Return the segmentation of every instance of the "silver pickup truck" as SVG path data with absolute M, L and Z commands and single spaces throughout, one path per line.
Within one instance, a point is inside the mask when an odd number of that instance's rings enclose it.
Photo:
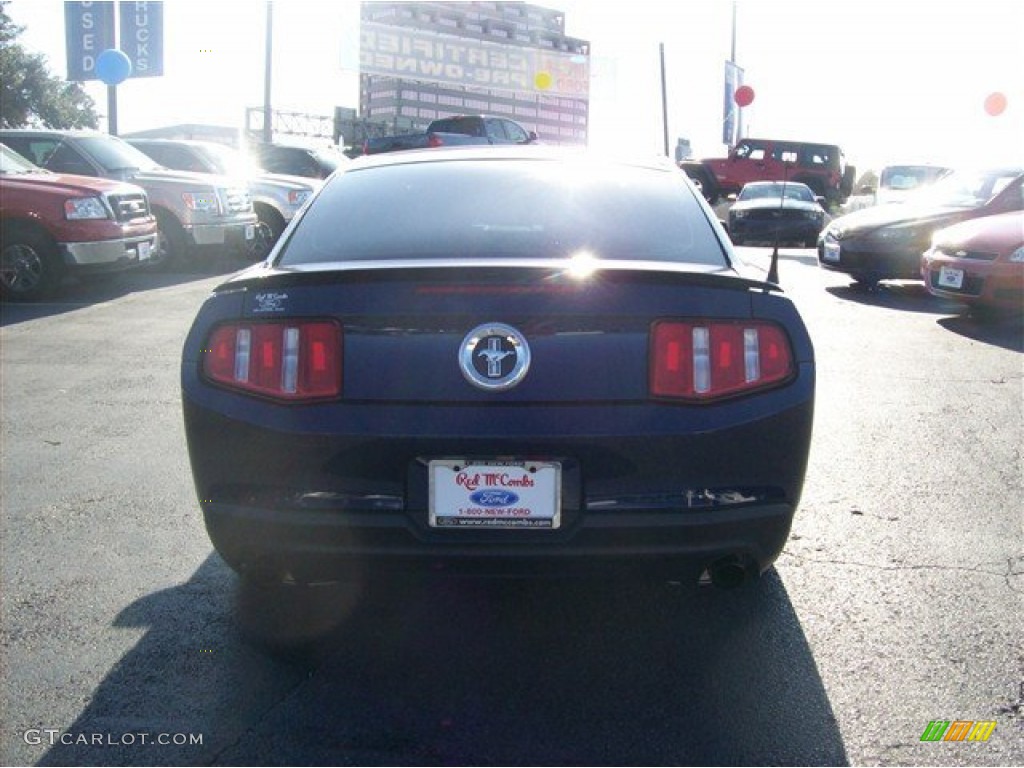
M 222 176 L 167 170 L 119 138 L 98 132 L 34 129 L 0 129 L 0 141 L 37 165 L 55 172 L 116 179 L 136 184 L 146 191 L 159 228 L 159 260 L 172 261 L 203 253 L 240 255 L 255 260 L 263 257 L 269 249 L 269 243 L 259 236 L 258 221 L 245 181 Z
M 305 203 L 322 184 L 322 180 L 304 177 L 267 173 L 256 164 L 249 155 L 233 147 L 213 142 L 195 140 L 134 138 L 129 136 L 125 138 L 127 142 L 167 168 L 225 175 L 246 180 L 263 234 L 272 244 L 277 241 L 285 227 Z
M 538 136 L 535 131 L 529 131 L 517 122 L 506 118 L 476 115 L 457 115 L 435 120 L 429 124 L 425 132 L 370 138 L 363 143 L 363 154 L 374 154 L 394 151 L 474 144 L 537 144 Z

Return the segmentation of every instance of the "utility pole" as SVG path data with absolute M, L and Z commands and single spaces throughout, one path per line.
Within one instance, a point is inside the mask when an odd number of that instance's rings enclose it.
M 661 89 L 662 100 L 664 152 L 665 156 L 669 156 L 669 132 L 667 108 L 667 93 L 665 64 L 664 43 L 659 43 L 660 53 Z
M 273 59 L 273 4 L 271 0 L 267 0 L 266 7 L 265 77 L 264 87 L 263 126 L 263 142 L 268 143 L 273 142 L 273 113 L 271 102 L 272 65 Z

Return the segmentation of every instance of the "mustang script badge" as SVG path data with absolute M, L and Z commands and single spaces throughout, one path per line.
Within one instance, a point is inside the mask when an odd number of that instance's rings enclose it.
M 475 328 L 466 335 L 460 347 L 459 362 L 464 377 L 476 387 L 490 391 L 506 390 L 515 386 L 526 376 L 530 363 L 530 349 L 524 336 L 513 327 L 498 323 L 488 323 Z

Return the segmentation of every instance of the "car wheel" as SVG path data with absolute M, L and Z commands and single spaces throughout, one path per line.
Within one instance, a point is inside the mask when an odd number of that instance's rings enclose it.
M 41 233 L 15 226 L 4 231 L 0 243 L 0 289 L 4 300 L 29 301 L 46 296 L 59 282 L 64 270 L 55 244 Z
M 188 260 L 190 255 L 185 233 L 178 221 L 171 214 L 161 211 L 156 212 L 158 229 L 159 243 L 156 262 L 166 267 L 182 267 Z
M 246 245 L 245 255 L 247 259 L 254 262 L 263 260 L 270 252 L 276 240 L 272 227 L 266 222 L 260 219 L 255 228 L 255 235 L 252 241 Z
M 317 584 L 307 584 L 279 581 L 262 574 L 244 574 L 239 577 L 236 593 L 236 616 L 241 634 L 251 643 L 274 653 L 300 653 L 314 651 L 318 643 L 331 633 L 352 611 L 358 602 L 361 591 L 355 583 L 346 581 Z
M 702 193 L 706 201 L 711 205 L 717 203 L 720 196 L 716 182 L 706 170 L 696 171 L 692 178 L 699 179 L 700 187 Z
M 869 291 L 874 290 L 877 286 L 880 279 L 872 275 L 853 275 L 853 281 L 852 288 L 856 290 L 865 291 Z

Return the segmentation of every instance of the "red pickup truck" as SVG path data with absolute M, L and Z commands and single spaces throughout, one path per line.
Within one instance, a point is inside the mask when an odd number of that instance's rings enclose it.
M 39 168 L 0 143 L 0 295 L 5 300 L 29 300 L 42 297 L 53 290 L 66 274 L 119 270 L 143 263 L 156 255 L 158 242 L 156 218 L 152 215 L 146 191 L 133 184 L 97 178 L 52 173 Z

